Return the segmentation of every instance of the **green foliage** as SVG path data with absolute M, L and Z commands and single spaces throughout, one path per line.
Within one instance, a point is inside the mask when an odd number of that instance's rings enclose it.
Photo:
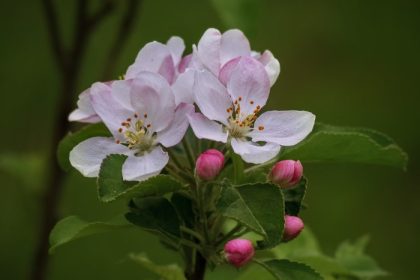
M 193 203 L 191 199 L 179 193 L 174 193 L 171 198 L 171 202 L 172 204 L 175 208 L 183 224 L 188 227 L 191 228 L 193 227 L 195 214 L 194 213 L 193 207 Z
M 338 248 L 335 255 L 338 262 L 339 263 L 350 271 L 351 271 L 353 275 L 358 277 L 361 279 L 371 279 L 380 276 L 384 276 L 388 274 L 379 267 L 374 259 L 364 253 L 365 248 L 369 240 L 367 236 L 358 239 L 353 244 L 347 241 L 342 243 Z
M 57 247 L 70 242 L 79 238 L 91 235 L 109 231 L 132 227 L 123 217 L 119 217 L 115 219 L 108 222 L 87 222 L 81 219 L 76 216 L 70 216 L 63 219 L 57 223 L 51 232 L 49 237 L 50 247 L 49 252 L 53 253 Z
M 122 166 L 127 156 L 114 154 L 106 157 L 102 162 L 97 183 L 98 183 L 98 193 L 99 199 L 103 202 L 111 202 L 121 198 L 132 197 L 139 197 L 160 196 L 178 190 L 182 188 L 182 184 L 171 177 L 167 175 L 160 175 L 152 177 L 147 180 L 139 182 L 129 182 L 123 181 L 122 174 Z
M 264 241 L 258 244 L 260 248 L 272 248 L 281 242 L 284 222 L 284 211 L 282 194 L 279 188 L 274 185 L 266 183 L 258 183 L 254 184 L 249 184 L 236 187 L 232 186 L 226 184 L 223 188 L 220 198 L 216 206 L 223 216 L 233 219 L 264 237 Z
M 285 148 L 280 155 L 280 159 L 284 159 L 289 158 L 298 159 L 304 162 L 338 162 L 359 163 L 385 165 L 406 169 L 408 159 L 407 155 L 394 141 L 384 134 L 369 129 L 361 128 L 349 128 L 339 127 L 317 123 L 312 133 L 303 141 L 294 147 Z
M 144 268 L 151 272 L 159 278 L 157 279 L 166 280 L 184 280 L 185 278 L 182 270 L 179 266 L 175 264 L 165 265 L 158 265 L 154 263 L 144 254 L 130 254 L 130 259 L 131 259 Z
M 146 198 L 134 198 L 131 203 L 131 211 L 125 215 L 128 221 L 135 225 L 140 227 L 145 230 L 149 231 L 169 240 L 177 240 L 180 236 L 180 221 L 175 208 L 166 198 L 160 197 L 148 197 Z
M 308 266 L 304 264 L 287 260 L 268 260 L 266 261 L 258 261 L 256 262 L 266 269 L 273 275 L 275 279 L 282 280 L 322 280 L 323 278 L 315 270 Z
M 308 182 L 307 178 L 303 177 L 302 177 L 301 181 L 295 186 L 291 188 L 286 189 L 282 189 L 283 197 L 284 195 L 285 205 L 285 210 L 286 214 L 296 216 L 298 215 L 302 207 L 302 204 L 306 193 Z
M 211 0 L 214 7 L 227 28 L 238 28 L 245 32 L 248 36 L 252 36 L 256 34 L 256 29 L 261 13 L 262 5 L 265 2 L 261 0 Z
M 72 168 L 69 160 L 69 154 L 74 147 L 81 142 L 89 138 L 97 136 L 102 136 L 106 137 L 111 135 L 107 128 L 101 123 L 96 124 L 88 125 L 74 133 L 70 133 L 60 141 L 57 151 L 57 157 L 59 164 L 63 170 L 68 171 Z

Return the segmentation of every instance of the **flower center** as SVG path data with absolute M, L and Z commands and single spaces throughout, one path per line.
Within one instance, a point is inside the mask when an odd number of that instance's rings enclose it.
M 155 145 L 155 140 L 156 136 L 150 129 L 152 124 L 146 124 L 147 114 L 144 114 L 144 120 L 139 119 L 139 115 L 136 113 L 132 118 L 128 118 L 121 123 L 121 126 L 118 131 L 120 133 L 124 136 L 125 141 L 121 143 L 118 139 L 116 143 L 126 145 L 129 149 L 133 150 L 137 150 L 136 155 L 141 155 L 149 150 Z
M 231 114 L 228 119 L 229 123 L 227 129 L 231 137 L 238 138 L 244 138 L 248 133 L 254 129 L 254 123 L 257 118 L 257 116 L 261 109 L 261 106 L 257 105 L 255 107 L 252 114 L 247 115 L 241 111 L 241 107 L 242 97 L 238 97 L 240 98 L 236 99 L 231 107 L 227 108 L 227 112 Z M 254 105 L 254 100 L 249 100 L 250 105 Z M 259 126 L 258 129 L 263 131 L 264 127 L 263 126 Z

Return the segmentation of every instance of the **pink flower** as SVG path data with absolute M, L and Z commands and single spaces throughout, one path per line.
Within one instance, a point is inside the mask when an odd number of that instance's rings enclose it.
M 103 159 L 110 154 L 122 154 L 128 156 L 122 167 L 123 179 L 129 181 L 141 181 L 160 173 L 170 159 L 167 153 L 162 147 L 170 147 L 179 143 L 183 137 L 188 127 L 188 121 L 186 115 L 194 110 L 193 105 L 182 103 L 176 107 L 171 88 L 166 80 L 159 74 L 148 72 L 140 72 L 135 79 L 114 81 L 109 85 L 101 83 L 95 83 L 92 87 L 89 95 L 92 108 L 97 115 L 104 123 L 113 135 L 113 137 L 94 137 L 86 140 L 74 147 L 70 154 L 70 163 L 86 177 L 97 177 Z
M 224 251 L 228 262 L 238 268 L 243 266 L 249 262 L 253 257 L 255 252 L 252 244 L 250 240 L 244 239 L 233 239 L 226 243 L 224 247 Z
M 300 180 L 303 174 L 303 167 L 300 161 L 288 160 L 283 160 L 276 163 L 269 174 L 269 180 L 283 188 L 288 188 L 297 184 Z
M 283 240 L 285 241 L 289 241 L 297 237 L 303 229 L 304 228 L 304 224 L 302 220 L 298 217 L 297 216 L 293 216 L 285 215 L 285 222 L 283 236 Z
M 312 130 L 316 118 L 312 113 L 304 111 L 270 111 L 260 114 L 263 107 L 266 103 L 269 95 L 270 85 L 268 76 L 263 64 L 250 56 L 242 56 L 225 76 L 226 86 L 220 82 L 218 78 L 208 71 L 196 71 L 194 86 L 194 100 L 202 113 L 193 113 L 189 115 L 190 124 L 197 138 L 203 138 L 225 143 L 229 142 L 234 152 L 240 155 L 244 161 L 257 164 L 265 162 L 275 157 L 279 152 L 281 146 L 292 146 L 304 139 Z
M 215 149 L 209 149 L 201 154 L 198 158 L 196 162 L 196 173 L 199 178 L 203 180 L 208 181 L 213 179 L 218 176 L 224 165 L 224 155 L 219 151 Z

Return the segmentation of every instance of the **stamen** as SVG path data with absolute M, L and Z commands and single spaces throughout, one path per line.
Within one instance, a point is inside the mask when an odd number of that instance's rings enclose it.
M 135 118 L 138 118 L 138 114 L 136 112 L 134 115 Z
M 257 128 L 261 131 L 264 130 L 264 126 L 260 126 Z
M 242 101 L 242 97 L 241 96 L 237 99 L 240 101 Z
M 250 103 L 252 106 L 254 103 L 254 101 L 251 100 Z
M 127 118 L 126 122 L 127 120 L 127 122 L 131 122 L 131 118 Z
M 121 128 L 119 128 L 118 131 L 120 133 L 122 133 L 123 129 Z
M 116 144 L 120 144 L 120 140 L 116 140 L 115 142 Z
M 148 117 L 147 112 L 145 115 L 144 113 L 144 118 L 147 118 Z
M 147 128 L 150 128 L 151 126 L 151 124 L 147 124 Z

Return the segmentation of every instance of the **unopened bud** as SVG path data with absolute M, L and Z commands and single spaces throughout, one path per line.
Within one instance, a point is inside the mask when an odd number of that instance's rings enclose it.
M 302 220 L 299 217 L 295 216 L 285 215 L 285 222 L 283 236 L 283 241 L 289 241 L 297 237 L 303 229 L 304 228 L 304 224 Z
M 225 256 L 228 262 L 238 268 L 243 266 L 249 262 L 253 257 L 255 252 L 254 247 L 251 241 L 246 239 L 233 239 L 226 243 L 224 247 Z
M 208 181 L 213 179 L 218 176 L 222 169 L 224 165 L 224 155 L 219 151 L 215 149 L 209 149 L 201 154 L 198 158 L 196 162 L 196 173 L 199 178 L 203 180 Z
M 278 185 L 282 188 L 288 188 L 297 184 L 300 180 L 303 174 L 303 167 L 300 161 L 288 160 L 283 160 L 276 163 L 269 174 L 269 180 Z

